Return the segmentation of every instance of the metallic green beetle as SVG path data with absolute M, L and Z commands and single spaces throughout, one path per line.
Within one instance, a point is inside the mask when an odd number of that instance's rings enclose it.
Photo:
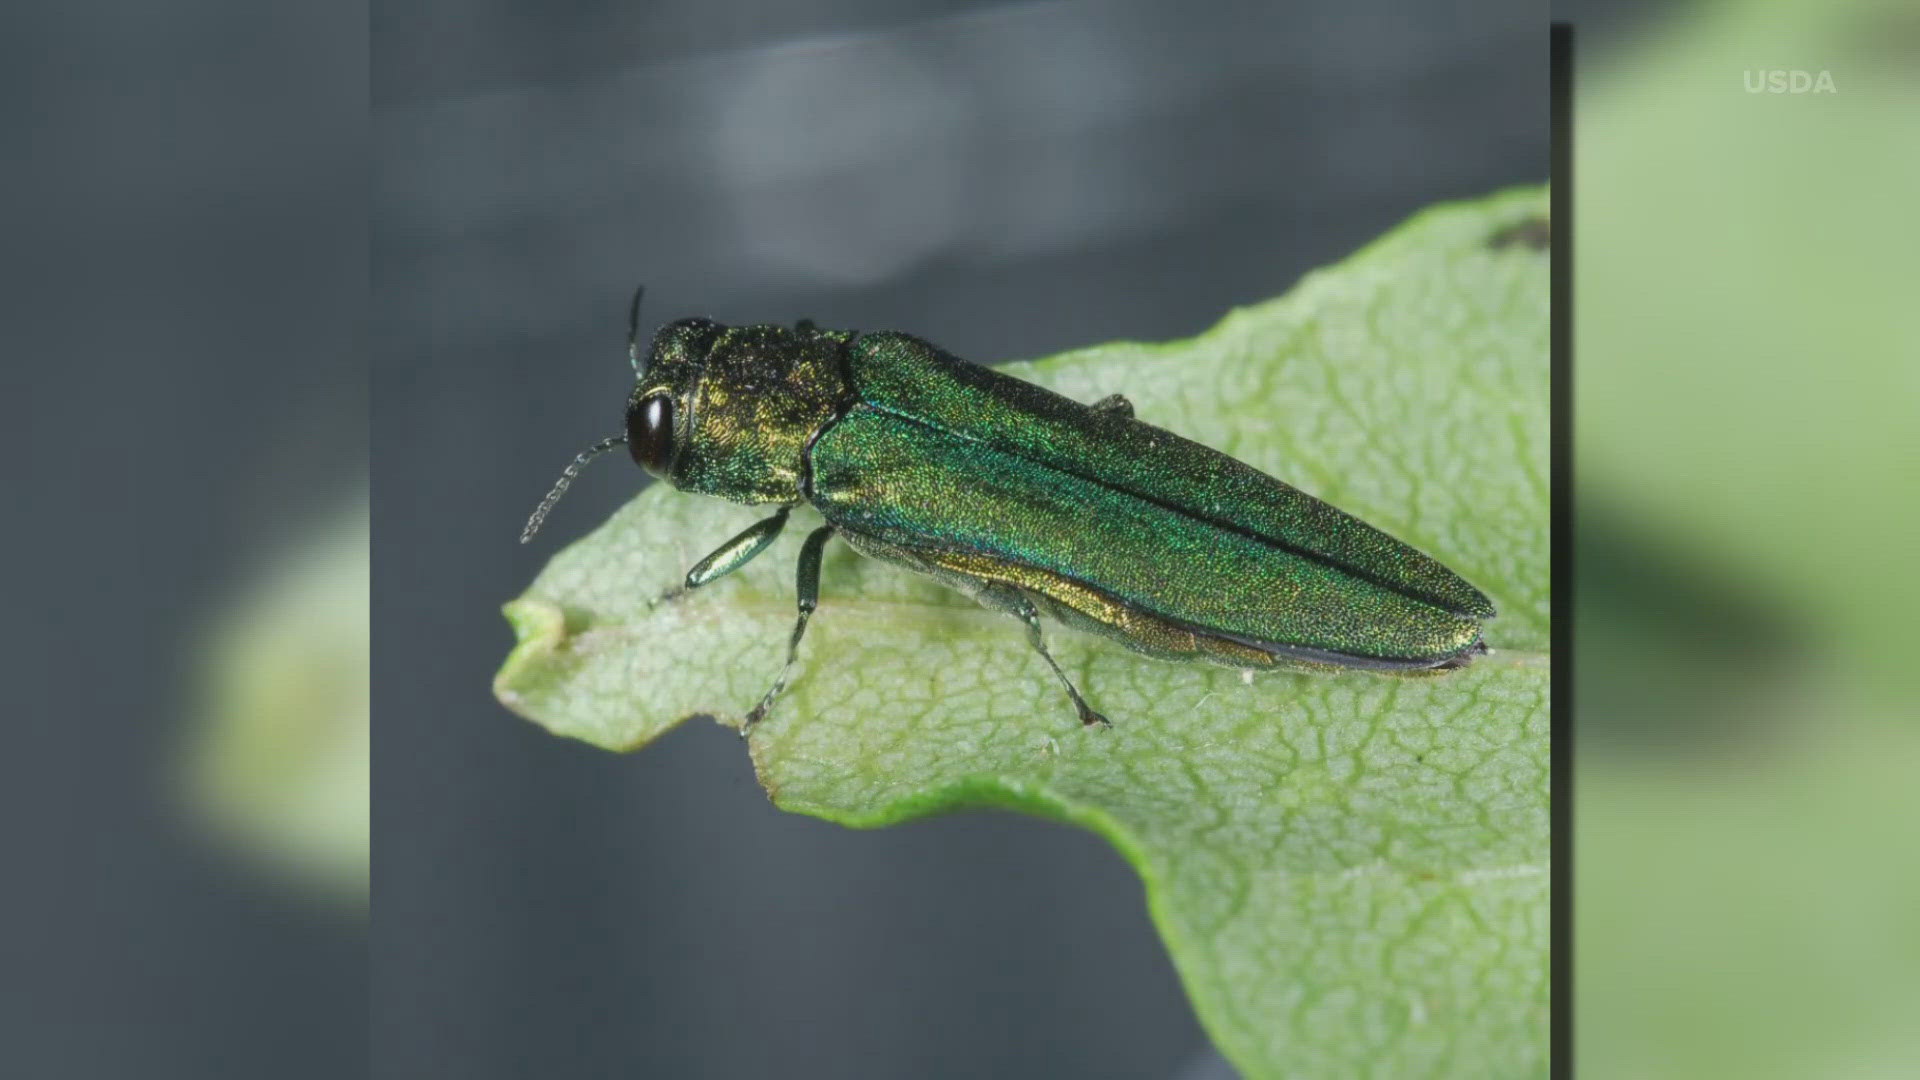
M 924 573 L 1022 621 L 1030 641 L 1065 687 L 1083 724 L 1106 724 L 1046 651 L 1040 628 L 1041 614 L 1161 658 L 1208 661 L 1243 669 L 1335 666 L 1406 671 L 1457 669 L 1485 650 L 1480 623 L 1496 614 L 1487 597 L 1441 563 L 1365 523 L 1217 451 L 1134 419 L 1131 403 L 1117 393 L 1089 406 L 956 357 L 907 333 L 821 330 L 811 324 L 732 327 L 693 317 L 662 326 L 643 358 L 637 348 L 638 294 L 628 336 L 637 379 L 626 413 L 626 431 L 578 455 L 527 524 L 526 541 L 585 461 L 625 441 L 639 466 L 679 489 L 778 509 L 701 560 L 686 576 L 687 589 L 703 586 L 746 564 L 778 537 L 793 506 L 810 502 L 828 522 L 806 537 L 798 561 L 798 617 L 781 674 L 747 718 L 743 733 L 763 717 L 786 683 L 818 594 L 822 551 L 836 532 L 860 553 Z

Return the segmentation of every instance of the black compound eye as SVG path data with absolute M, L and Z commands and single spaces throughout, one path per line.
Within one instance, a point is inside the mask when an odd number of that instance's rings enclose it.
M 672 399 L 663 393 L 645 397 L 630 410 L 627 419 L 629 449 L 634 460 L 649 474 L 662 479 L 668 478 L 674 450 L 674 411 Z

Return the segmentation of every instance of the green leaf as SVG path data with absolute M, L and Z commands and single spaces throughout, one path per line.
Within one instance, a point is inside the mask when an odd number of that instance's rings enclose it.
M 757 774 L 778 807 L 864 828 L 963 806 L 1004 806 L 1086 826 L 1111 840 L 1142 873 L 1150 908 L 1205 1027 L 1246 1076 L 1507 1076 L 1543 1074 L 1547 1060 L 1548 840 L 1548 275 L 1543 188 L 1431 209 L 1337 267 L 1308 276 L 1289 296 L 1235 312 L 1200 337 L 1169 344 L 1114 343 L 1002 369 L 1085 401 L 1124 391 L 1142 419 L 1214 446 L 1325 498 L 1443 560 L 1489 594 L 1502 612 L 1487 633 L 1494 652 L 1466 670 L 1439 677 L 1260 674 L 1147 660 L 1099 639 L 1053 630 L 1055 655 L 1115 727 L 1084 729 L 1017 624 L 929 581 L 831 546 L 821 596 L 791 687 L 749 742 Z M 553 731 L 612 749 L 636 749 L 696 713 L 736 725 L 777 673 L 794 615 L 793 558 L 808 518 L 750 566 L 702 591 L 666 597 L 692 563 L 763 512 L 652 486 L 589 537 L 562 552 L 506 612 L 521 639 L 495 681 L 501 701 Z

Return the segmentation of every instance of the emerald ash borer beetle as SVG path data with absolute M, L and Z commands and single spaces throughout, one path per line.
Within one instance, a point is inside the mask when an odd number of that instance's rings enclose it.
M 644 355 L 638 348 L 639 293 L 630 310 L 629 351 L 637 379 L 626 409 L 626 430 L 576 457 L 528 522 L 522 541 L 529 539 L 582 465 L 622 442 L 642 469 L 679 489 L 777 509 L 700 560 L 685 576 L 688 590 L 707 585 L 751 561 L 780 534 L 794 505 L 810 503 L 826 520 L 805 539 L 797 561 L 798 614 L 784 666 L 742 730 L 759 721 L 785 686 L 818 596 L 823 548 L 837 534 L 861 554 L 926 574 L 1020 620 L 1030 642 L 1065 688 L 1083 724 L 1107 724 L 1050 656 L 1042 638 L 1041 615 L 1160 658 L 1207 661 L 1243 669 L 1337 666 L 1407 672 L 1458 668 L 1485 651 L 1480 625 L 1496 613 L 1486 596 L 1431 556 L 1244 463 L 1138 419 L 1127 399 L 1115 394 L 1089 405 L 961 359 L 907 333 L 823 330 L 810 323 L 729 327 L 698 317 L 660 327 Z

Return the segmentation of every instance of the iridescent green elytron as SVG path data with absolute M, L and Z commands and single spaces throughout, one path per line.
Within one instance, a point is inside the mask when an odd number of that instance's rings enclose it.
M 1219 452 L 1142 422 L 1119 394 L 1088 406 L 956 357 L 905 333 L 820 330 L 811 324 L 728 327 L 697 317 L 664 325 L 644 355 L 629 341 L 638 381 L 628 403 L 625 432 L 578 457 L 528 524 L 527 539 L 582 463 L 623 440 L 640 466 L 679 489 L 780 509 L 717 549 L 687 574 L 688 589 L 706 584 L 751 561 L 782 531 L 792 506 L 810 502 L 827 520 L 803 543 L 798 568 L 799 613 L 783 671 L 746 720 L 751 729 L 783 689 L 817 598 L 823 545 L 836 533 L 859 552 L 933 577 L 1023 621 L 1030 641 L 1060 679 L 1084 724 L 1104 723 L 1046 651 L 1039 626 L 1043 615 L 1151 655 L 1250 668 L 1337 666 L 1421 672 L 1461 667 L 1484 650 L 1480 624 L 1496 612 L 1482 593 L 1434 559 L 1365 523 Z

